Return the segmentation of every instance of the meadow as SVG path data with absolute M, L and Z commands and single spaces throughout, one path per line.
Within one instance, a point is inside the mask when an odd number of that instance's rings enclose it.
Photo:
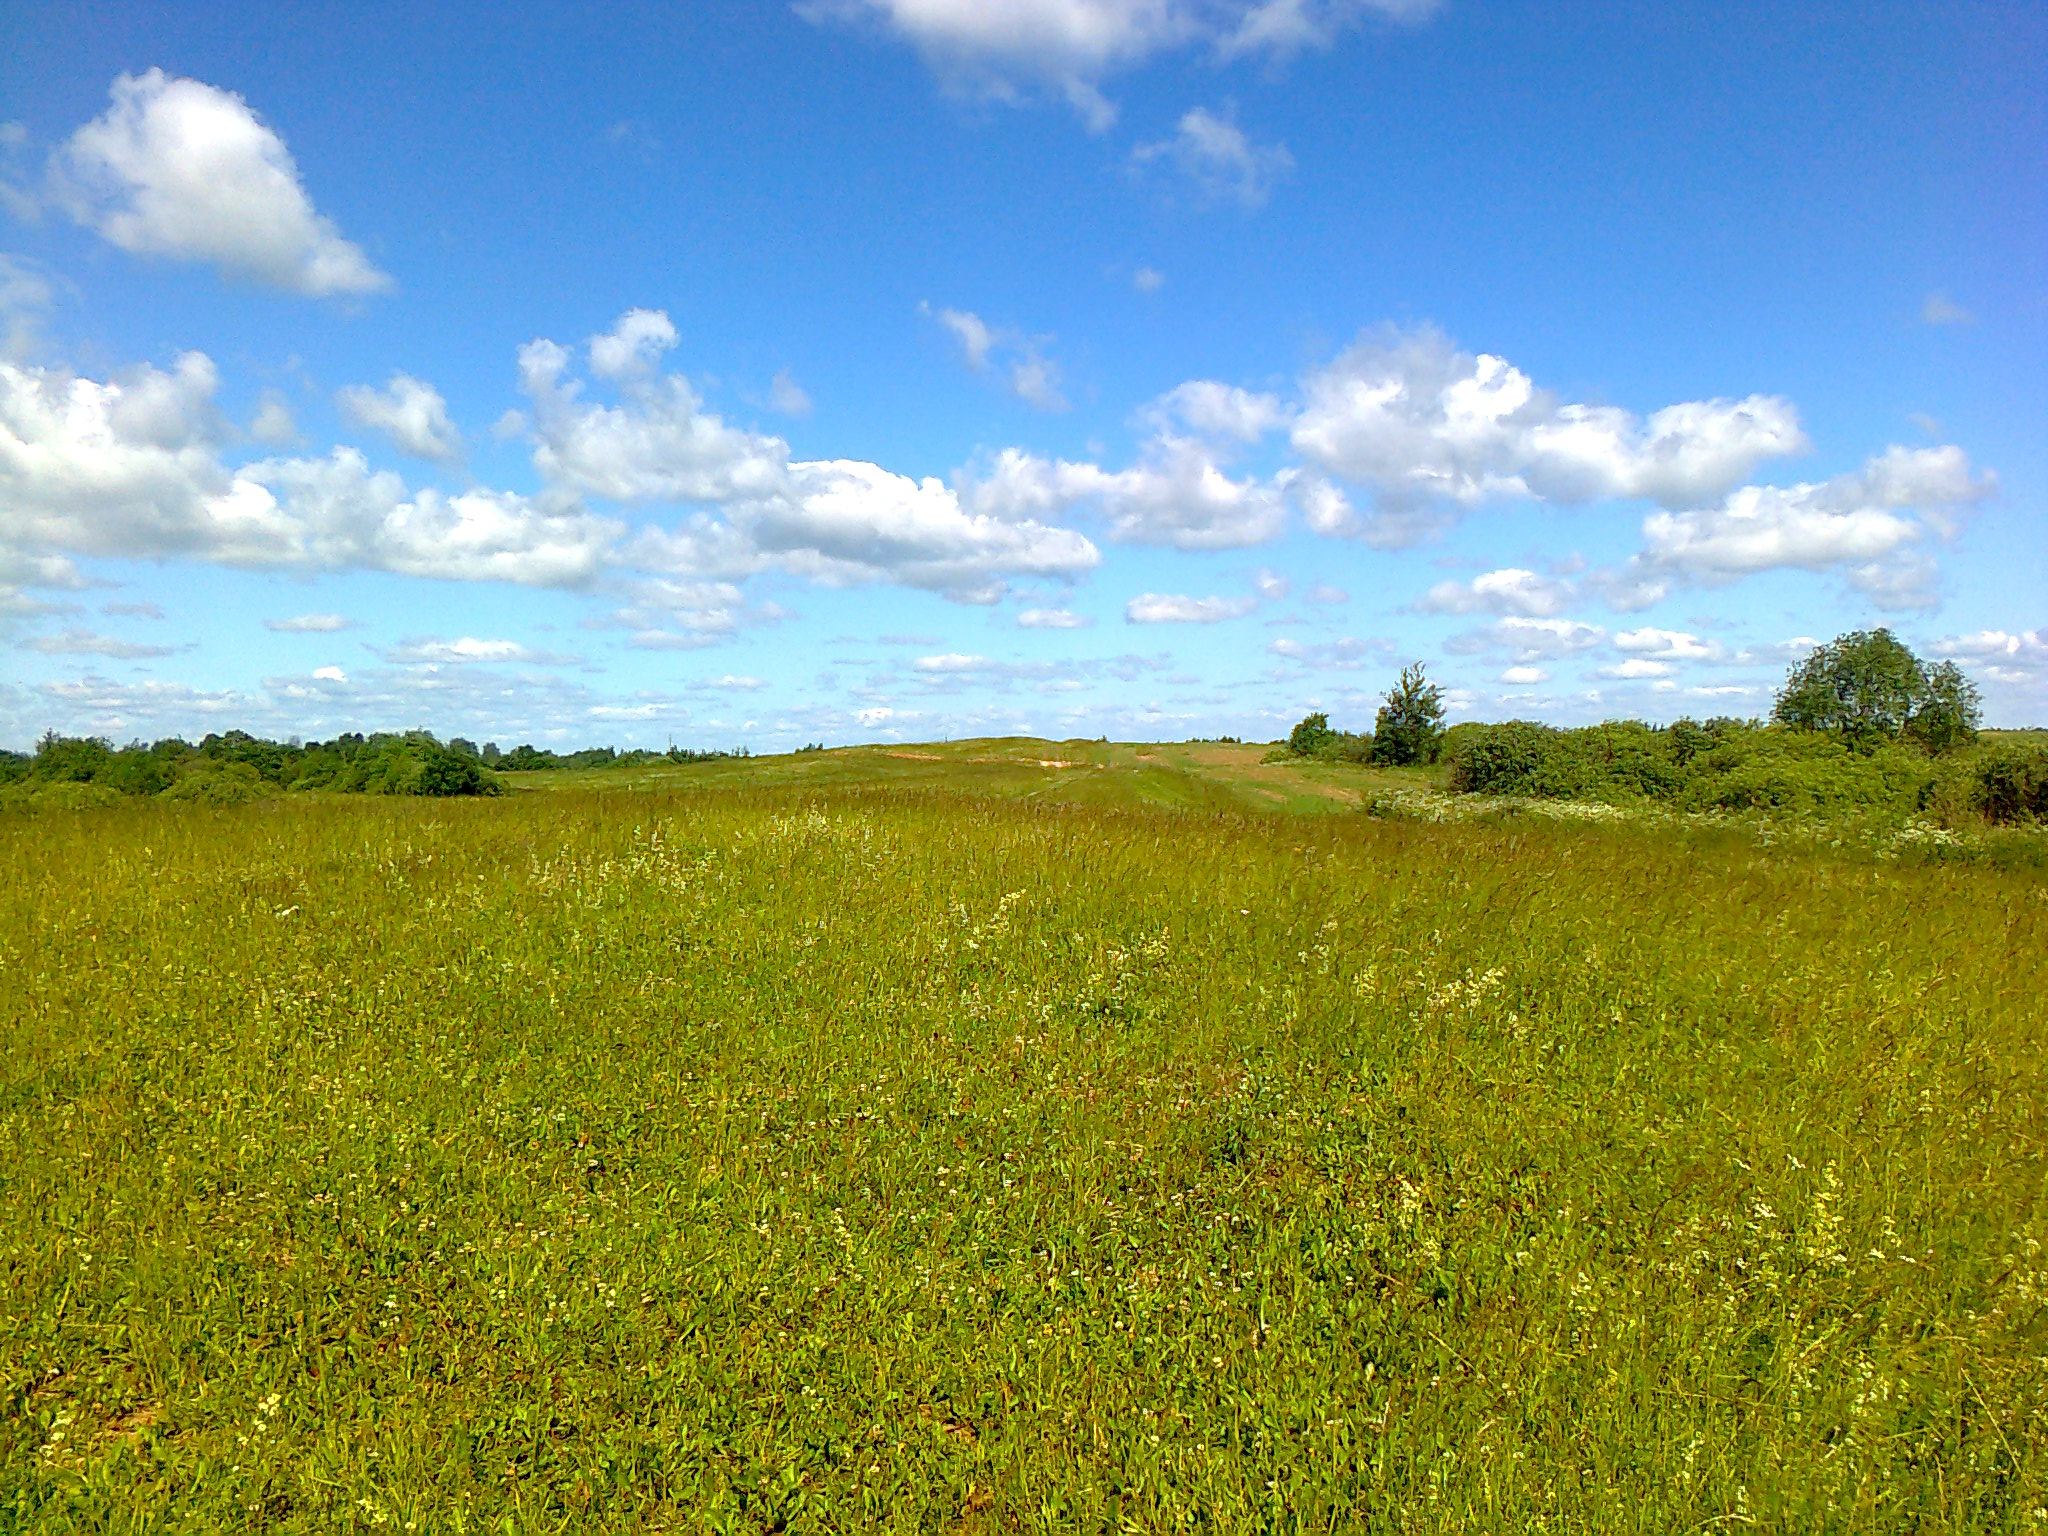
M 515 776 L 497 799 L 298 794 L 227 807 L 153 799 L 0 817 L 0 1253 L 0 1526 L 27 1531 L 1678 1531 L 2048 1531 L 2048 879 L 2023 862 L 1874 856 L 1707 823 L 1365 814 L 1421 780 L 1340 765 L 1263 764 L 1258 748 L 1001 742 Z

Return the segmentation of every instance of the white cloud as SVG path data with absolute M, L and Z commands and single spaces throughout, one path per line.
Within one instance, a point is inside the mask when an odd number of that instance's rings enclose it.
M 1974 323 L 1975 317 L 1970 311 L 1951 300 L 1945 292 L 1937 291 L 1929 294 L 1922 305 L 1922 322 L 1932 326 L 1941 326 Z
M 987 658 L 978 655 L 957 653 L 947 653 L 917 658 L 913 663 L 914 670 L 929 674 L 955 674 L 979 671 L 988 666 Z
M 1333 642 L 1312 644 L 1284 636 L 1272 641 L 1268 648 L 1273 654 L 1323 669 L 1357 670 L 1368 662 L 1379 663 L 1393 650 L 1390 643 L 1381 639 L 1362 639 L 1346 635 Z
M 1672 667 L 1666 663 L 1639 657 L 1632 657 L 1621 662 L 1598 669 L 1598 675 L 1605 678 L 1620 680 L 1639 680 L 1664 678 L 1671 675 Z
M 1445 647 L 1455 654 L 1506 652 L 1516 664 L 1560 658 L 1596 647 L 1606 639 L 1606 631 L 1601 627 L 1567 619 L 1511 616 L 1452 638 Z
M 936 479 L 914 481 L 863 461 L 799 462 L 788 467 L 795 492 L 790 498 L 766 503 L 748 519 L 749 535 L 786 568 L 830 584 L 888 579 L 965 601 L 992 602 L 1005 591 L 1004 577 L 1017 575 L 1068 579 L 1094 568 L 1101 558 L 1094 545 L 1077 532 L 1032 521 L 1011 522 L 966 512 L 955 492 Z
M 1540 684 L 1549 680 L 1550 674 L 1539 667 L 1525 665 L 1509 666 L 1499 674 L 1498 680 L 1506 685 L 1527 686 Z
M 39 265 L 23 257 L 0 253 L 0 359 L 25 360 L 41 347 L 44 321 L 56 298 L 56 285 Z
M 1617 633 L 1613 638 L 1615 648 L 1631 655 L 1678 660 L 1713 661 L 1723 659 L 1726 653 L 1720 644 L 1689 633 L 1649 627 Z
M 164 657 L 174 653 L 175 647 L 135 643 L 78 629 L 70 629 L 56 635 L 38 637 L 28 642 L 29 648 L 46 654 L 61 655 L 92 655 L 115 659 L 138 659 Z
M 1285 501 L 1277 486 L 1254 479 L 1232 479 L 1206 446 L 1187 439 L 1160 437 L 1152 440 L 1141 463 L 1120 471 L 1108 471 L 1093 463 L 1045 459 L 1014 449 L 1005 450 L 962 490 L 967 505 L 1001 518 L 1054 515 L 1083 502 L 1098 506 L 1109 522 L 1112 537 L 1125 542 L 1165 544 L 1184 549 L 1238 548 L 1262 543 L 1278 534 L 1285 520 Z
M 1561 612 L 1577 595 L 1571 583 L 1518 568 L 1504 568 L 1478 576 L 1468 583 L 1448 581 L 1435 585 L 1416 606 L 1423 611 L 1447 613 L 1487 612 L 1545 618 Z
M 301 441 L 296 421 L 287 401 L 281 393 L 273 389 L 264 391 L 258 409 L 249 427 L 249 436 L 270 447 L 289 447 Z
M 771 380 L 769 392 L 769 407 L 778 413 L 793 418 L 809 417 L 813 408 L 812 399 L 786 368 L 777 372 Z
M 616 383 L 645 377 L 657 367 L 662 356 L 678 344 L 679 335 L 667 314 L 663 311 L 636 308 L 625 312 L 611 330 L 590 338 L 587 350 L 591 374 Z
M 379 568 L 404 574 L 562 585 L 587 581 L 602 565 L 619 526 L 576 509 L 542 508 L 511 494 L 475 490 L 450 497 L 429 489 L 410 496 L 396 475 L 372 472 L 355 449 L 337 449 L 325 459 L 266 459 L 230 472 L 216 454 L 223 428 L 214 407 L 217 373 L 204 354 L 187 353 L 167 372 L 143 364 L 102 383 L 57 370 L 0 365 L 0 553 L 10 562 L 81 555 L 129 558 L 195 558 L 235 566 L 312 569 Z
M 535 653 L 520 643 L 507 639 L 487 639 L 465 636 L 451 641 L 417 639 L 404 642 L 385 653 L 390 661 L 412 664 L 489 664 L 554 660 Z
M 1310 590 L 1308 597 L 1311 602 L 1327 605 L 1341 605 L 1349 602 L 1350 594 L 1343 589 L 1327 584 L 1318 584 Z
M 972 371 L 987 372 L 1000 354 L 1010 389 L 1019 398 L 1041 410 L 1056 412 L 1068 410 L 1069 404 L 1061 390 L 1061 374 L 1057 362 L 1045 356 L 1041 348 L 1051 337 L 1032 338 L 1011 327 L 992 327 L 974 312 L 945 308 L 934 310 L 928 303 L 920 303 L 919 310 L 950 332 L 961 347 L 962 359 Z
M 1035 348 L 1027 347 L 1022 355 L 1013 361 L 1010 368 L 1010 386 L 1017 396 L 1040 410 L 1060 413 L 1070 407 L 1060 387 L 1061 374 L 1057 363 L 1041 355 Z
M 1430 505 L 1404 502 L 1392 506 L 1378 505 L 1361 513 L 1343 488 L 1315 473 L 1289 467 L 1274 478 L 1276 483 L 1299 507 L 1309 529 L 1325 536 L 1359 540 L 1374 549 L 1407 549 L 1443 531 L 1455 520 L 1453 515 Z
M 1165 280 L 1164 275 L 1156 269 L 1148 266 L 1141 266 L 1133 274 L 1133 286 L 1138 292 L 1149 295 L 1158 291 L 1164 286 Z
M 1144 406 L 1137 415 L 1157 432 L 1170 432 L 1176 423 L 1199 437 L 1250 444 L 1287 422 L 1290 414 L 1276 395 L 1249 391 L 1210 380 L 1189 380 Z
M 332 221 L 314 210 L 283 140 L 237 95 L 153 69 L 140 76 L 121 75 L 114 81 L 108 113 L 77 130 L 52 160 L 54 190 L 58 203 L 113 244 L 137 254 L 213 262 L 226 271 L 311 296 L 377 292 L 392 285 L 356 245 L 342 238 Z
M 450 495 L 430 487 L 409 493 L 398 475 L 372 470 L 357 450 L 337 447 L 325 459 L 270 459 L 237 470 L 233 491 L 225 503 L 239 521 L 262 533 L 265 547 L 231 563 L 384 570 L 405 575 L 464 581 L 498 581 L 531 586 L 584 586 L 609 564 L 623 526 L 572 504 L 561 506 L 511 493 L 479 488 Z
M 1859 470 L 1824 482 L 1741 487 L 1712 509 L 1651 514 L 1642 524 L 1646 548 L 1618 573 L 1618 591 L 1652 600 L 1678 583 L 1719 584 L 1771 569 L 1842 570 L 1850 584 L 1882 607 L 1921 607 L 1932 602 L 1933 561 L 1918 547 L 1930 533 L 1943 538 L 1953 533 L 1962 510 L 1996 492 L 1995 476 L 1973 477 L 1966 455 L 1956 446 L 1910 450 L 1894 446 Z
M 1304 382 L 1304 403 L 1291 432 L 1294 448 L 1323 473 L 1372 488 L 1383 507 L 1471 505 L 1492 496 L 1524 496 L 1568 504 L 1607 498 L 1646 498 L 1673 507 L 1697 506 L 1732 489 L 1765 459 L 1803 451 L 1807 445 L 1791 403 L 1773 395 L 1696 401 L 1665 407 L 1643 420 L 1620 408 L 1560 402 L 1501 357 L 1460 352 L 1434 329 L 1370 333 Z M 1344 510 L 1334 507 L 1310 523 L 1334 532 L 1353 532 Z
M 316 668 L 312 674 L 316 680 L 345 684 L 348 680 L 346 673 L 341 667 L 329 665 Z
M 1056 629 L 1075 629 L 1086 627 L 1090 622 L 1087 618 L 1062 608 L 1034 608 L 1026 608 L 1018 613 L 1016 621 L 1019 626 L 1025 628 Z
M 855 717 L 859 724 L 865 727 L 871 727 L 882 724 L 895 716 L 896 712 L 893 708 L 877 706 L 862 709 L 856 712 Z
M 1997 629 L 1988 629 L 1968 634 L 1942 637 L 1932 647 L 1936 654 L 1955 661 L 1972 663 L 1972 668 L 2000 684 L 2017 685 L 2048 681 L 2048 628 L 2013 632 Z
M 1101 81 L 1165 51 L 1200 45 L 1225 58 L 1249 55 L 1284 57 L 1308 47 L 1327 47 L 1339 32 L 1368 14 L 1405 19 L 1428 15 L 1435 0 L 803 0 L 798 11 L 813 20 L 875 21 L 914 44 L 949 92 L 966 98 L 1016 103 L 1046 92 L 1065 99 L 1093 131 L 1104 131 L 1116 120 L 1116 107 L 1102 95 Z
M 314 613 L 264 621 L 264 628 L 277 633 L 336 633 L 353 627 L 353 621 L 342 615 Z
M 1261 570 L 1254 576 L 1254 586 L 1261 599 L 1268 601 L 1280 601 L 1287 597 L 1291 589 L 1291 581 L 1278 573 L 1268 570 Z
M 1126 622 L 1138 624 L 1174 623 L 1212 623 L 1244 616 L 1256 607 L 1256 598 L 1231 599 L 1215 596 L 1203 598 L 1166 594 L 1146 593 L 1133 598 L 1126 606 Z
M 923 305 L 926 313 L 931 313 L 941 326 L 954 334 L 962 349 L 963 357 L 969 367 L 978 371 L 988 367 L 990 354 L 998 339 L 998 334 L 973 312 L 943 308 L 933 311 Z
M 1260 144 L 1251 139 L 1229 114 L 1220 115 L 1198 106 L 1183 114 L 1172 138 L 1138 145 L 1131 152 L 1132 164 L 1140 170 L 1164 165 L 1186 179 L 1206 201 L 1232 201 L 1249 210 L 1265 204 L 1275 183 L 1294 169 L 1294 157 L 1283 143 Z
M 383 391 L 360 385 L 347 387 L 337 392 L 336 401 L 344 416 L 358 426 L 384 434 L 401 452 L 424 460 L 453 463 L 464 454 L 463 438 L 450 419 L 444 398 L 433 386 L 404 373 L 394 373 Z

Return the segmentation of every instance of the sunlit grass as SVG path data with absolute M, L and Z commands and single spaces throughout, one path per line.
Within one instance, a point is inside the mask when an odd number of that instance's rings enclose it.
M 2048 890 L 2036 872 L 1853 862 L 1665 829 L 1257 814 L 1258 796 L 1108 747 L 1069 747 L 1073 767 L 820 753 L 791 768 L 710 765 L 618 789 L 562 784 L 488 803 L 296 799 L 227 811 L 149 805 L 2 820 L 0 1166 L 8 1301 L 0 1323 L 0 1521 L 26 1529 L 1547 1529 L 2048 1530 L 2048 1217 L 2043 1106 Z

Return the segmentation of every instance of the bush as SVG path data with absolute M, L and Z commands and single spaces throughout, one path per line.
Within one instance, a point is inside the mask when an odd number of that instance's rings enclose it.
M 191 801 L 217 806 L 234 806 L 269 797 L 276 792 L 274 786 L 265 780 L 256 767 L 246 762 L 220 762 L 190 771 L 161 793 L 163 799 L 175 801 Z
M 1450 788 L 1465 793 L 1619 802 L 1650 800 L 1688 811 L 1767 811 L 1782 814 L 1834 814 L 1865 809 L 1907 815 L 1927 808 L 1943 772 L 1917 751 L 1895 745 L 1858 749 L 1833 734 L 1758 727 L 1728 720 L 1699 723 L 1684 719 L 1662 730 L 1637 722 L 1615 722 L 1579 730 L 1561 730 L 1524 720 L 1485 727 L 1461 726 L 1450 737 Z
M 2021 744 L 1993 746 L 1974 765 L 1971 801 L 1973 809 L 1992 823 L 2012 825 L 2048 822 L 2048 743 Z
M 1511 721 L 1497 726 L 1459 726 L 1450 744 L 1450 788 L 1459 792 L 1504 796 L 1533 796 L 1543 792 L 1537 787 L 1562 731 L 1535 722 Z

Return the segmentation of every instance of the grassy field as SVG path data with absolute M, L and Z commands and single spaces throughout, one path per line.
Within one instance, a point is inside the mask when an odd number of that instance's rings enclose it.
M 1360 802 L 1414 780 L 1260 762 L 1257 748 L 998 742 L 544 777 L 492 802 L 297 796 L 226 810 L 151 802 L 0 819 L 0 1181 L 6 1305 L 0 1313 L 0 1528 L 41 1531 L 1117 1530 L 2048 1531 L 2048 887 L 2039 870 L 1850 858 L 1711 828 L 1363 816 Z

